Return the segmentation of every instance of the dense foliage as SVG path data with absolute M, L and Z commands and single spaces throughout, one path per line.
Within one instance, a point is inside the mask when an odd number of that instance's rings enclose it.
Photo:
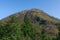
M 60 25 L 58 25 L 59 29 L 59 33 L 57 37 L 55 38 L 47 36 L 47 34 L 45 34 L 45 30 L 41 29 L 40 26 L 40 25 L 35 27 L 33 26 L 31 20 L 28 19 L 28 18 L 24 20 L 24 21 L 20 26 L 20 22 L 19 22 L 17 17 L 15 16 L 11 16 L 11 20 L 8 22 L 6 23 L 8 24 L 2 24 L 4 23 L 0 22 L 0 40 L 60 40 Z

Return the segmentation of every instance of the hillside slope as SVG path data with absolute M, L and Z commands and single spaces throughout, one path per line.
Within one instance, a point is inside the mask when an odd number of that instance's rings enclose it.
M 60 20 L 48 15 L 48 13 L 47 15 L 44 11 L 37 9 L 33 8 L 35 9 L 27 10 L 25 10 L 17 13 L 9 16 L 5 18 L 0 21 L 0 39 L 3 40 L 60 40 L 59 38 L 60 36 Z

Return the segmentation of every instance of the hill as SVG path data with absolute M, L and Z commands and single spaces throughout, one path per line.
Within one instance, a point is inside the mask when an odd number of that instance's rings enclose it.
M 49 15 L 43 11 L 35 8 L 33 8 L 33 9 L 21 11 L 22 12 L 18 12 L 5 18 L 1 20 L 0 21 L 0 40 L 60 40 L 60 20 Z

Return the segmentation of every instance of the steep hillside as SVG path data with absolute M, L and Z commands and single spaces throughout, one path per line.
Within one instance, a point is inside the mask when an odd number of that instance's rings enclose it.
M 60 40 L 60 20 L 51 16 L 48 15 L 48 14 L 41 10 L 37 9 L 33 8 L 35 9 L 27 10 L 25 10 L 17 13 L 9 16 L 5 18 L 0 21 L 0 40 Z
M 12 15 L 11 16 L 15 15 L 15 16 L 20 17 L 22 18 L 23 17 L 26 15 L 30 14 L 30 17 L 32 15 L 33 16 L 37 16 L 45 20 L 57 23 L 60 23 L 60 20 L 49 15 L 43 11 L 35 8 L 34 8 L 30 10 L 26 10 L 19 12 L 18 12 Z M 6 19 L 9 20 L 8 18 L 3 18 L 5 19 L 1 19 L 5 21 Z M 10 16 L 9 16 L 9 17 L 10 17 Z M 20 18 L 19 18 L 19 19 L 20 19 Z

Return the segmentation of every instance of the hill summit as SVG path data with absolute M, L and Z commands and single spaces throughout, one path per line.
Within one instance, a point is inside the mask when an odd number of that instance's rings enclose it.
M 21 11 L 22 12 L 18 12 L 7 17 L 1 20 L 0 21 L 0 39 L 3 40 L 60 40 L 59 36 L 60 38 L 60 20 L 49 15 L 43 11 L 35 8 L 33 8 L 33 9 Z

